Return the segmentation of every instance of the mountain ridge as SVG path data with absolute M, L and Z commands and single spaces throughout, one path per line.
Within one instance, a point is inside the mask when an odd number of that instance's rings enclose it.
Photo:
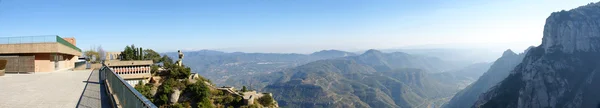
M 442 107 L 447 108 L 462 108 L 469 107 L 475 103 L 480 94 L 484 93 L 490 88 L 498 83 L 508 76 L 512 70 L 520 63 L 526 54 L 525 54 L 528 50 L 524 51 L 525 53 L 517 54 L 513 52 L 513 51 L 509 49 L 504 52 L 502 57 L 498 58 L 486 72 L 476 81 L 462 90 L 457 93 L 447 104 Z
M 425 64 L 428 62 L 420 63 L 411 63 L 415 61 L 426 60 L 431 59 L 418 59 L 419 57 L 413 56 L 403 53 L 385 53 L 375 50 L 371 50 L 360 55 L 341 58 L 322 60 L 316 61 L 281 72 L 279 74 L 284 74 L 278 81 L 265 87 L 265 91 L 270 92 L 281 97 L 275 97 L 281 106 L 294 107 L 400 107 L 413 107 L 430 105 L 436 103 L 427 99 L 435 99 L 452 96 L 452 93 L 459 90 L 449 85 L 444 85 L 430 78 L 426 69 L 419 69 L 427 66 L 417 66 L 420 64 Z M 398 59 L 403 59 L 403 61 L 393 62 L 388 61 Z

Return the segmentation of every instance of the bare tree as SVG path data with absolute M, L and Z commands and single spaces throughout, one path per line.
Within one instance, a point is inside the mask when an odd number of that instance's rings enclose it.
M 103 49 L 101 45 L 99 47 L 98 45 L 97 51 L 99 54 L 99 60 L 102 61 L 106 60 L 106 53 Z

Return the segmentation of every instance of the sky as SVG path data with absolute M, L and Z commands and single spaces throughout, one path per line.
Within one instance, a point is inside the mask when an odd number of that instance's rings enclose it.
M 0 0 L 0 37 L 51 35 L 58 35 L 62 37 L 76 37 L 77 46 L 84 50 L 99 47 L 109 51 L 121 51 L 127 45 L 134 44 L 139 47 L 150 48 L 160 52 L 176 51 L 180 49 L 185 51 L 206 49 L 226 51 L 292 53 L 308 53 L 325 49 L 335 49 L 353 51 L 370 49 L 411 48 L 486 48 L 504 50 L 509 48 L 518 50 L 540 44 L 545 20 L 552 12 L 572 9 L 595 1 L 579 0 L 426 0 L 233 0 L 77 0 Z

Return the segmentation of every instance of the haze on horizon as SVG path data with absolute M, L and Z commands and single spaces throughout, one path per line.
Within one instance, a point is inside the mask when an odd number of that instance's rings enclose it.
M 351 51 L 371 49 L 410 48 L 488 48 L 495 50 L 513 49 L 518 52 L 532 45 L 540 45 L 543 28 L 546 18 L 550 13 L 583 5 L 594 1 L 588 0 L 535 0 L 529 1 L 507 0 L 478 1 L 458 0 L 413 1 L 407 0 L 347 1 L 337 0 L 325 1 L 315 0 L 293 1 L 269 1 L 255 0 L 235 1 L 231 0 L 223 1 L 125 1 L 116 0 L 88 1 L 62 0 L 56 1 L 34 0 L 1 0 L 0 5 L 0 37 L 13 36 L 55 35 L 66 37 L 76 37 L 78 46 L 84 50 L 94 46 L 100 46 L 109 51 L 120 51 L 127 45 L 133 44 L 161 52 L 174 51 L 178 49 L 189 50 L 211 49 L 225 51 L 299 53 L 308 53 L 325 49 L 335 49 Z

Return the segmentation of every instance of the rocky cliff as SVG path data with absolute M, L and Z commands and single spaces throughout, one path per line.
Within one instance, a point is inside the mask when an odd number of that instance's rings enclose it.
M 442 107 L 447 108 L 466 108 L 471 106 L 477 99 L 481 94 L 486 92 L 487 90 L 501 81 L 509 75 L 510 71 L 520 63 L 525 55 L 525 53 L 517 54 L 510 50 L 506 50 L 500 58 L 497 59 L 493 64 L 479 79 L 456 94 L 447 104 Z
M 546 20 L 544 31 L 543 41 L 541 45 L 528 51 L 521 64 L 516 67 L 507 78 L 484 94 L 478 100 L 473 107 L 520 108 L 562 107 L 575 108 L 585 108 L 598 107 L 600 100 L 600 64 L 600 3 L 591 3 L 568 11 L 553 12 Z

